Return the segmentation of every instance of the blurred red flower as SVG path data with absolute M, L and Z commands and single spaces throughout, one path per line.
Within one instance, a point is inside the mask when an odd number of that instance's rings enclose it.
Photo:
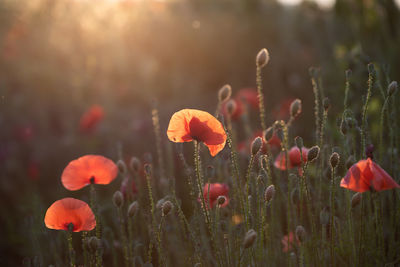
M 289 159 L 288 164 L 287 163 L 289 169 L 301 166 L 301 159 L 300 150 L 296 145 L 289 150 L 288 155 Z M 276 159 L 275 158 L 274 166 L 279 169 L 282 170 L 286 170 L 286 159 L 285 154 L 284 152 L 280 152 Z M 304 147 L 302 149 L 302 154 L 303 162 L 307 162 L 307 154 L 309 149 Z
M 92 133 L 96 128 L 99 123 L 103 118 L 104 116 L 104 112 L 102 107 L 97 105 L 93 105 L 92 107 L 83 114 L 80 120 L 80 131 L 83 133 Z
M 68 231 L 69 224 L 72 224 L 73 226 L 72 232 L 88 231 L 93 230 L 96 225 L 95 217 L 93 213 L 88 204 L 80 200 L 72 198 L 64 198 L 53 203 L 48 209 L 45 215 L 44 221 L 47 228 L 51 229 L 60 230 L 64 230 Z
M 380 167 L 377 163 L 373 162 L 371 158 L 367 158 L 366 160 L 361 160 L 350 167 L 346 175 L 341 181 L 340 186 L 354 191 L 361 192 L 369 191 L 373 188 L 374 190 L 379 191 L 396 188 L 400 188 L 400 187 L 387 172 Z
M 259 106 L 258 94 L 256 90 L 253 88 L 243 88 L 238 91 L 233 99 L 234 100 L 236 104 L 236 108 L 234 112 L 231 117 L 234 120 L 238 120 L 241 116 L 246 110 L 247 105 L 248 106 L 255 110 L 258 110 Z M 221 109 L 224 116 L 227 116 L 228 112 L 227 111 L 227 105 L 226 107 L 227 102 L 226 102 L 222 105 Z
M 282 251 L 284 252 L 288 252 L 292 250 L 294 248 L 292 247 L 294 243 L 295 236 L 293 232 L 290 232 L 289 235 L 285 235 L 282 239 L 281 242 L 283 245 Z M 299 246 L 300 242 L 296 236 L 296 242 Z
M 26 142 L 31 141 L 34 135 L 34 129 L 32 125 L 24 125 L 22 126 L 16 126 L 14 129 L 14 131 L 16 139 L 22 142 Z
M 210 184 L 206 183 L 203 188 L 203 194 L 206 204 L 207 208 L 210 208 L 210 204 L 212 209 L 214 207 L 217 205 L 217 200 L 219 196 L 224 196 L 225 198 L 225 202 L 220 206 L 222 207 L 226 207 L 229 203 L 229 198 L 228 196 L 229 188 L 227 184 L 217 183 Z M 201 198 L 198 198 L 198 202 L 203 203 L 202 202 Z M 210 191 L 207 190 L 209 189 Z
M 257 137 L 261 137 L 263 141 L 263 145 L 261 149 L 261 153 L 264 154 L 268 151 L 267 150 L 266 142 L 263 137 L 263 133 L 260 129 L 253 134 L 252 138 L 249 139 L 245 141 L 243 141 L 237 144 L 237 150 L 241 153 L 246 154 L 250 153 L 250 147 L 253 140 Z M 281 142 L 277 135 L 276 136 L 275 132 L 268 142 L 271 148 L 278 149 L 280 148 Z
M 87 155 L 79 158 L 70 162 L 64 170 L 62 174 L 61 179 L 62 183 L 66 189 L 73 191 L 74 190 L 78 190 L 89 184 L 108 184 L 114 180 L 117 176 L 118 172 L 118 168 L 114 162 L 109 159 L 102 156 L 96 155 Z
M 173 114 L 169 123 L 167 133 L 169 140 L 180 143 L 181 142 L 189 142 L 195 140 L 202 142 L 207 146 L 212 156 L 214 156 L 220 152 L 225 146 L 227 136 L 221 122 L 219 121 L 213 116 L 207 112 L 193 109 L 184 109 Z

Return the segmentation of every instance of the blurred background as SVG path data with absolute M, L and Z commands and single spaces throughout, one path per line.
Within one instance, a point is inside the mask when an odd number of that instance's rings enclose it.
M 277 119 L 288 119 L 289 105 L 294 98 L 303 100 L 303 114 L 295 126 L 297 135 L 303 136 L 307 146 L 312 145 L 313 111 L 314 100 L 308 69 L 313 66 L 319 68 L 326 96 L 331 98 L 333 114 L 338 114 L 343 108 L 345 69 L 352 68 L 354 80 L 350 94 L 350 103 L 366 93 L 367 63 L 374 62 L 382 75 L 382 87 L 392 80 L 399 80 L 400 60 L 400 1 L 386 0 L 329 0 L 311 1 L 289 0 L 8 0 L 1 0 L 0 5 L 0 217 L 0 264 L 4 266 L 19 265 L 25 256 L 33 256 L 31 248 L 37 242 L 28 233 L 35 222 L 43 229 L 44 210 L 56 199 L 79 194 L 65 190 L 60 183 L 61 172 L 69 161 L 85 154 L 100 154 L 115 159 L 136 156 L 142 158 L 146 151 L 155 154 L 151 109 L 155 107 L 159 109 L 162 141 L 168 143 L 165 133 L 171 114 L 183 108 L 196 108 L 214 113 L 217 103 L 217 90 L 226 83 L 232 85 L 234 95 L 243 88 L 255 88 L 255 56 L 261 48 L 268 48 L 271 58 L 270 63 L 262 70 L 268 126 Z M 381 100 L 375 98 L 371 104 L 371 111 L 375 105 L 378 113 Z M 119 186 L 116 182 L 108 191 L 112 192 Z M 254 120 L 257 125 L 257 112 Z

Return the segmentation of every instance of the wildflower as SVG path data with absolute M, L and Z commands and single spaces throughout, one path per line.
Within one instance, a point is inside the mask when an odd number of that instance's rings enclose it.
M 224 207 L 228 205 L 229 203 L 229 198 L 228 196 L 229 188 L 227 184 L 216 183 L 210 184 L 206 183 L 203 188 L 203 194 L 207 208 L 212 208 L 218 204 L 218 198 L 219 196 L 223 196 L 226 198 L 224 202 L 220 207 Z M 201 203 L 201 199 L 199 197 L 198 201 Z M 207 190 L 209 189 L 210 191 Z
M 304 162 L 308 161 L 307 160 L 307 156 L 309 149 L 308 149 L 304 147 L 301 149 L 302 153 L 302 159 L 300 153 L 300 149 L 296 146 L 291 148 L 288 153 L 289 162 L 287 163 L 289 169 L 301 166 L 301 159 Z M 286 162 L 285 153 L 281 152 L 277 157 L 274 163 L 275 167 L 281 170 L 286 170 Z
M 128 217 L 133 217 L 135 215 L 139 208 L 139 203 L 136 201 L 133 202 L 129 205 L 127 213 Z
M 296 99 L 291 103 L 290 108 L 290 116 L 293 118 L 295 118 L 300 115 L 300 114 L 302 110 L 302 101 L 300 99 Z
M 228 83 L 221 88 L 220 89 L 218 93 L 218 98 L 220 103 L 226 102 L 231 96 L 232 90 L 231 86 Z
M 264 199 L 266 203 L 267 201 L 267 203 L 272 200 L 275 194 L 275 186 L 273 185 L 271 185 L 267 187 L 264 193 Z
M 83 114 L 80 120 L 80 131 L 84 133 L 89 133 L 93 132 L 96 128 L 99 122 L 103 119 L 104 115 L 104 112 L 102 107 L 97 105 L 93 105 L 92 107 Z
M 251 145 L 251 152 L 253 156 L 256 155 L 263 145 L 263 141 L 261 137 L 256 137 L 253 141 Z
M 371 158 L 367 158 L 366 160 L 361 160 L 352 166 L 348 171 L 345 177 L 341 181 L 340 186 L 354 191 L 361 192 L 369 191 L 373 188 L 374 190 L 379 191 L 395 188 L 400 188 L 400 186 L 394 181 L 392 177 L 383 170 L 377 163 L 373 162 Z
M 292 245 L 294 244 L 294 240 L 295 236 L 292 231 L 289 234 L 284 236 L 281 241 L 281 242 L 283 245 L 282 251 L 284 252 L 288 252 L 293 249 Z M 296 235 L 296 243 L 299 244 L 300 244 L 300 242 Z
M 309 162 L 313 162 L 316 158 L 318 158 L 320 150 L 321 149 L 317 146 L 314 146 L 310 148 L 308 152 L 307 157 Z
M 167 132 L 168 137 L 171 141 L 180 143 L 181 142 L 189 142 L 195 140 L 202 142 L 207 146 L 212 156 L 214 156 L 220 152 L 225 146 L 227 136 L 221 123 L 217 119 L 207 112 L 193 109 L 184 109 L 175 113 L 174 113 L 170 120 Z
M 53 203 L 48 209 L 46 213 L 44 221 L 47 228 L 51 229 L 62 230 L 68 231 L 71 223 L 72 225 L 72 231 L 75 232 L 85 231 L 89 231 L 95 228 L 96 224 L 95 217 L 93 213 L 88 204 L 80 200 L 72 198 L 64 198 Z
M 336 168 L 339 163 L 340 159 L 340 157 L 338 153 L 336 152 L 335 152 L 331 154 L 330 160 L 330 164 L 332 169 Z
M 118 208 L 119 208 L 123 205 L 124 201 L 124 199 L 123 195 L 120 191 L 116 191 L 113 196 L 112 200 L 114 205 Z
M 392 96 L 393 95 L 397 92 L 398 86 L 397 81 L 392 81 L 389 85 L 387 91 L 388 96 Z
M 62 174 L 61 179 L 63 186 L 67 189 L 72 191 L 80 189 L 87 185 L 92 184 L 108 184 L 114 180 L 117 176 L 118 172 L 118 168 L 114 162 L 109 159 L 99 155 L 86 155 L 70 162 L 64 170 Z
M 262 48 L 258 53 L 256 57 L 256 66 L 260 68 L 262 68 L 266 65 L 268 64 L 270 58 L 268 50 L 266 48 Z

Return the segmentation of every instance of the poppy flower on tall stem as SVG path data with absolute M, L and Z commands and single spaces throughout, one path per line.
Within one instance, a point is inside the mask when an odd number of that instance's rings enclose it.
M 277 168 L 281 170 L 285 170 L 288 168 L 290 169 L 296 167 L 301 167 L 302 162 L 303 160 L 303 163 L 307 162 L 307 157 L 308 151 L 309 149 L 304 147 L 301 149 L 302 153 L 300 155 L 300 150 L 297 146 L 293 146 L 287 153 L 289 159 L 287 163 L 286 160 L 285 152 L 280 152 L 280 153 L 275 160 L 274 165 Z
M 236 103 L 236 108 L 234 112 L 231 116 L 232 120 L 237 120 L 242 116 L 245 111 L 246 113 L 246 107 L 250 107 L 255 110 L 258 110 L 259 106 L 258 94 L 256 90 L 252 88 L 243 88 L 238 91 L 235 96 L 232 100 Z M 222 112 L 225 117 L 228 113 L 227 108 L 227 102 L 225 102 L 222 106 Z
M 229 188 L 227 184 L 218 183 L 214 183 L 212 184 L 206 183 L 203 188 L 203 196 L 205 200 L 207 209 L 212 208 L 216 206 L 218 202 L 218 197 L 221 196 L 225 197 L 225 200 L 223 204 L 221 204 L 221 207 L 226 207 L 229 203 L 229 198 L 228 196 Z M 201 200 L 199 197 L 198 201 L 201 202 Z
M 104 111 L 102 107 L 98 105 L 93 105 L 92 107 L 83 114 L 80 120 L 80 131 L 83 133 L 92 133 L 103 118 L 104 116 Z
M 354 191 L 360 192 L 371 191 L 369 190 L 381 191 L 396 188 L 400 188 L 400 185 L 397 184 L 389 174 L 370 158 L 359 161 L 350 167 L 345 176 L 341 181 L 340 186 Z

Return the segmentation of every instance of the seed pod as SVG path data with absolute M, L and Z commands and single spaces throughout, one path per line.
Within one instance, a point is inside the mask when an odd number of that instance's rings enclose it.
M 221 195 L 222 196 L 218 196 L 217 200 L 217 204 L 220 206 L 221 206 L 225 203 L 226 199 L 226 197 Z
M 231 116 L 235 113 L 237 106 L 236 102 L 234 101 L 236 100 L 231 99 L 227 102 L 226 107 L 227 113 Z
M 264 132 L 263 136 L 265 141 L 268 142 L 272 137 L 274 132 L 274 128 L 272 127 L 268 127 L 270 128 L 267 128 Z
M 246 249 L 252 246 L 254 243 L 257 237 L 257 233 L 252 229 L 250 229 L 246 234 L 243 243 L 244 248 Z
M 123 174 L 127 173 L 127 167 L 124 161 L 122 160 L 118 160 L 117 162 L 117 166 L 120 173 Z
M 352 155 L 348 157 L 348 160 L 347 158 L 345 165 L 346 163 L 346 168 L 348 169 L 353 165 L 355 164 L 356 160 L 354 156 Z
M 301 113 L 302 109 L 302 103 L 300 99 L 296 99 L 291 103 L 290 108 L 290 114 L 292 118 L 295 118 Z
M 295 143 L 297 147 L 301 150 L 303 146 L 303 141 L 302 137 L 298 136 L 296 137 L 295 138 Z
M 297 239 L 298 240 L 301 242 L 304 242 L 306 236 L 306 232 L 303 226 L 299 225 L 296 227 L 296 231 L 295 231 Z
M 231 94 L 232 90 L 230 85 L 228 84 L 225 85 L 219 89 L 218 96 L 219 102 L 222 103 L 228 100 L 231 96 Z
M 328 97 L 325 97 L 323 100 L 323 106 L 326 112 L 327 110 L 328 112 L 328 108 L 329 109 L 331 105 L 330 100 Z
M 344 135 L 346 135 L 348 131 L 348 127 L 347 120 L 342 119 L 344 120 L 341 121 L 340 128 L 340 132 Z
M 323 225 L 327 225 L 329 223 L 330 215 L 329 208 L 327 207 L 325 207 L 321 210 L 320 215 L 320 223 Z
M 397 81 L 392 81 L 389 85 L 387 91 L 387 93 L 389 97 L 393 95 L 397 92 L 398 86 Z
M 133 171 L 137 173 L 138 171 L 139 173 L 141 163 L 139 159 L 136 157 L 132 157 L 130 161 L 130 167 L 132 170 Z
M 173 207 L 173 205 L 171 201 L 168 200 L 166 201 L 162 204 L 162 212 L 163 216 L 167 216 L 169 214 Z
M 267 187 L 264 193 L 264 199 L 266 203 L 270 202 L 273 198 L 275 194 L 275 186 L 273 185 L 271 185 Z
M 351 202 L 351 207 L 354 208 L 362 201 L 362 193 L 360 192 L 355 193 L 352 197 Z
M 319 146 L 314 146 L 310 148 L 308 152 L 307 157 L 308 162 L 312 162 L 316 159 L 318 158 L 320 150 Z
M 101 246 L 101 240 L 94 236 L 93 236 L 88 239 L 88 245 L 89 249 L 93 252 L 96 252 Z
M 118 208 L 120 208 L 123 204 L 124 200 L 123 195 L 120 191 L 116 191 L 113 196 L 113 200 L 112 198 L 114 205 Z
M 139 208 L 139 203 L 136 201 L 133 202 L 129 205 L 127 213 L 128 217 L 130 217 L 130 218 L 134 216 L 138 210 Z
M 256 137 L 253 141 L 251 145 L 251 152 L 253 156 L 256 155 L 261 148 L 262 146 L 262 138 L 260 137 Z
M 144 167 L 145 174 L 149 176 L 152 174 L 152 166 L 149 164 L 145 164 Z
M 335 152 L 331 154 L 330 161 L 331 168 L 334 168 L 332 169 L 336 168 L 340 160 L 340 157 L 338 153 L 336 152 Z
M 256 65 L 257 67 L 262 68 L 266 65 L 268 64 L 270 58 L 268 50 L 265 48 L 264 48 L 260 50 L 256 57 Z

